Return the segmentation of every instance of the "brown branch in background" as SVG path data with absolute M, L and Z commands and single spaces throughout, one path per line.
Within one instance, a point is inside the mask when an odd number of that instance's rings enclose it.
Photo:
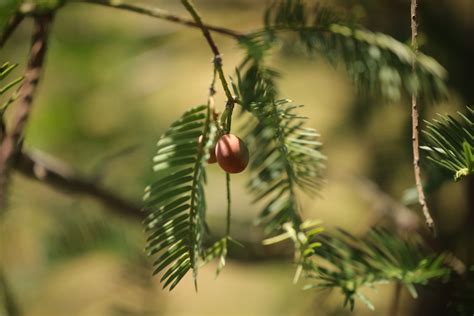
M 87 195 L 96 199 L 104 205 L 120 215 L 130 218 L 137 219 L 141 219 L 141 214 L 139 206 L 132 202 L 128 201 L 105 189 L 96 184 L 95 181 L 90 180 L 80 175 L 73 169 L 66 164 L 38 151 L 28 153 L 20 153 L 18 160 L 14 167 L 18 171 L 25 176 L 32 179 L 37 180 L 52 187 L 52 188 L 70 193 Z
M 47 49 L 47 43 L 49 35 L 49 29 L 51 25 L 53 17 L 52 15 L 44 15 L 35 17 L 34 28 L 29 58 L 25 74 L 24 82 L 20 90 L 16 106 L 15 106 L 10 130 L 6 130 L 6 133 L 0 143 L 0 210 L 5 209 L 7 202 L 7 190 L 9 179 L 10 170 L 21 148 L 23 133 L 26 124 L 30 113 L 33 100 L 38 84 L 42 70 Z
M 345 182 L 349 181 L 362 197 L 372 204 L 373 209 L 375 212 L 375 218 L 370 226 L 375 226 L 385 218 L 389 218 L 393 222 L 399 233 L 412 233 L 416 231 L 420 228 L 418 217 L 409 209 L 403 204 L 396 200 L 380 188 L 376 183 L 369 179 L 364 177 L 350 177 L 344 175 L 340 177 Z
M 419 137 L 419 114 L 416 93 L 413 91 L 412 98 L 412 139 L 413 159 L 414 171 L 419 203 L 421 205 L 426 224 L 434 236 L 436 233 L 435 224 L 430 214 L 423 189 L 420 166 Z M 417 36 L 418 34 L 417 7 L 418 5 L 417 0 L 411 0 L 411 31 L 412 35 L 411 38 L 412 46 L 415 51 L 415 56 L 418 52 Z M 414 59 L 412 64 L 413 72 L 416 72 L 416 60 Z
M 12 16 L 8 21 L 6 25 L 0 34 L 0 49 L 4 46 L 6 42 L 16 29 L 22 21 L 24 17 L 22 14 L 17 13 Z
M 137 4 L 125 3 L 121 1 L 115 0 L 82 0 L 84 2 L 101 5 L 109 7 L 133 12 L 149 16 L 192 27 L 199 28 L 202 27 L 192 19 L 184 18 L 161 9 L 146 6 Z M 229 29 L 222 27 L 210 25 L 204 25 L 207 29 L 217 33 L 237 39 L 239 39 L 246 36 L 244 34 L 234 30 Z
M 392 316 L 396 316 L 400 313 L 398 313 L 400 304 L 401 292 L 402 288 L 402 284 L 399 282 L 395 282 L 395 288 L 394 295 L 390 309 L 389 315 Z

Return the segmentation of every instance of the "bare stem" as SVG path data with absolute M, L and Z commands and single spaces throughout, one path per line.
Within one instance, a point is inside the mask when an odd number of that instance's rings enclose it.
M 129 11 L 172 22 L 188 26 L 198 28 L 202 27 L 192 19 L 184 18 L 166 11 L 158 8 L 148 7 L 144 5 L 125 3 L 121 1 L 115 0 L 81 0 L 84 2 L 101 5 L 113 8 Z M 239 39 L 245 36 L 244 34 L 237 31 L 222 27 L 210 25 L 205 24 L 205 27 L 209 30 L 222 35 L 231 37 L 237 39 Z
M 13 33 L 15 29 L 19 26 L 22 21 L 24 17 L 22 14 L 17 13 L 12 16 L 8 21 L 6 25 L 0 34 L 0 49 L 1 47 L 2 49 L 6 42 Z
M 435 224 L 430 214 L 423 189 L 420 166 L 419 137 L 420 126 L 419 125 L 419 113 L 416 94 L 414 91 L 412 97 L 412 138 L 413 160 L 414 172 L 419 204 L 421 205 L 426 224 L 434 236 L 436 233 Z M 417 9 L 418 4 L 416 0 L 411 0 L 411 31 L 412 35 L 411 38 L 412 46 L 415 51 L 416 56 L 418 53 L 418 49 L 417 38 L 418 32 Z M 413 72 L 416 72 L 416 61 L 415 57 L 412 64 Z
M 229 103 L 229 102 L 234 103 L 234 97 L 233 97 L 223 71 L 222 64 L 222 59 L 218 48 L 209 31 L 208 27 L 203 23 L 201 18 L 199 14 L 192 3 L 188 0 L 182 0 L 181 2 L 191 15 L 196 23 L 201 29 L 204 36 L 209 45 L 214 56 L 214 64 L 220 79 L 223 88 Z
M 20 89 L 17 103 L 14 111 L 10 130 L 6 130 L 4 137 L 0 143 L 0 210 L 5 209 L 7 202 L 7 189 L 9 181 L 10 170 L 21 150 L 23 134 L 31 109 L 43 67 L 47 49 L 47 44 L 49 36 L 49 29 L 53 19 L 53 15 L 43 15 L 34 17 L 34 27 L 29 58 L 24 78 L 24 82 Z
M 226 224 L 226 236 L 227 238 L 230 237 L 231 217 L 231 188 L 230 183 L 231 185 L 230 174 L 228 173 L 226 173 L 226 183 L 227 201 L 227 205 Z

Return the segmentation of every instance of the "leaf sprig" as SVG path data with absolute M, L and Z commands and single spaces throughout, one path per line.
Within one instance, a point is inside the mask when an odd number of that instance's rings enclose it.
M 205 219 L 205 213 L 206 205 L 204 192 L 205 172 L 204 168 L 208 157 L 214 131 L 213 126 L 210 122 L 210 108 L 204 104 L 188 111 L 168 129 L 158 142 L 158 152 L 154 158 L 154 170 L 157 174 L 155 183 L 146 188 L 145 207 L 148 215 L 145 221 L 146 229 L 149 233 L 147 249 L 149 255 L 158 255 L 158 259 L 154 262 L 156 274 L 167 269 L 160 279 L 165 289 L 168 285 L 171 291 L 191 268 L 196 281 L 199 261 L 204 255 L 202 240 L 206 228 Z M 202 135 L 202 141 L 197 140 Z
M 311 195 L 317 194 L 321 182 L 324 165 L 325 157 L 320 151 L 322 144 L 318 141 L 319 135 L 315 130 L 305 127 L 305 118 L 295 112 L 302 106 L 297 106 L 285 99 L 280 100 L 276 99 L 278 91 L 275 80 L 279 76 L 277 72 L 262 65 L 260 61 L 250 57 L 241 65 L 245 72 L 237 71 L 237 80 L 233 83 L 234 91 L 238 96 L 242 106 L 251 115 L 246 115 L 247 120 L 244 130 L 246 140 L 252 155 L 250 166 L 252 177 L 248 184 L 248 189 L 254 196 L 254 202 L 260 202 L 265 203 L 258 222 L 265 225 L 266 234 L 273 237 L 266 240 L 266 244 L 290 238 L 293 242 L 295 247 L 295 261 L 298 266 L 295 277 L 295 281 L 299 278 L 301 271 L 307 268 L 307 258 L 319 244 L 310 243 L 314 234 L 319 233 L 319 227 L 314 231 L 314 223 L 304 222 L 301 216 L 298 201 L 297 190 L 302 190 Z
M 18 65 L 16 64 L 12 64 L 8 62 L 4 62 L 0 67 L 0 81 L 4 80 Z M 14 87 L 20 83 L 23 79 L 23 77 L 18 77 L 13 80 L 2 87 L 0 87 L 0 96 L 1 96 L 12 89 Z M 0 115 L 4 115 L 3 114 L 10 104 L 16 99 L 16 95 L 13 95 L 1 105 L 0 110 Z
M 341 229 L 337 234 L 330 235 L 320 235 L 317 239 L 322 243 L 316 255 L 317 268 L 307 274 L 309 279 L 315 280 L 314 284 L 307 285 L 305 289 L 340 289 L 345 297 L 344 306 L 349 306 L 351 310 L 355 307 L 355 299 L 359 299 L 371 309 L 375 309 L 373 305 L 362 293 L 361 289 L 392 281 L 399 282 L 405 286 L 414 299 L 418 296 L 415 285 L 425 285 L 432 279 L 447 277 L 451 271 L 444 263 L 445 256 L 431 253 L 418 235 L 413 235 L 405 239 L 381 229 L 374 229 L 362 238 L 358 238 Z
M 465 114 L 458 112 L 459 119 L 449 115 L 444 115 L 438 114 L 438 118 L 431 121 L 425 121 L 426 127 L 424 131 L 426 145 L 421 147 L 427 151 L 429 160 L 441 167 L 449 170 L 454 173 L 454 179 L 457 181 L 474 173 L 474 109 L 467 107 L 467 113 Z
M 287 222 L 291 222 L 297 227 L 302 223 L 298 207 L 296 192 L 298 188 L 312 194 L 316 193 L 321 183 L 323 164 L 325 157 L 320 150 L 322 145 L 318 140 L 319 134 L 314 130 L 304 126 L 304 118 L 294 112 L 300 107 L 293 104 L 288 100 L 275 100 L 269 103 L 251 103 L 250 112 L 257 117 L 258 121 L 254 125 L 249 124 L 246 133 L 248 142 L 254 157 L 250 166 L 254 174 L 248 185 L 250 191 L 255 195 L 254 202 L 267 199 L 268 203 L 261 212 L 260 219 L 266 224 L 268 232 L 277 231 Z
M 379 95 L 390 101 L 396 101 L 405 95 L 417 94 L 420 98 L 429 99 L 438 99 L 444 97 L 447 91 L 444 82 L 447 75 L 445 69 L 432 58 L 420 53 L 416 53 L 407 45 L 385 34 L 372 32 L 354 24 L 346 24 L 331 9 L 317 5 L 313 7 L 300 0 L 279 0 L 268 8 L 264 18 L 265 28 L 249 35 L 256 43 L 258 38 L 268 42 L 284 41 L 283 33 L 297 33 L 296 42 L 311 55 L 318 53 L 334 64 L 342 60 L 349 74 L 355 83 L 358 91 L 369 96 Z M 293 37 L 290 45 L 298 47 Z M 411 68 L 415 59 L 415 73 Z

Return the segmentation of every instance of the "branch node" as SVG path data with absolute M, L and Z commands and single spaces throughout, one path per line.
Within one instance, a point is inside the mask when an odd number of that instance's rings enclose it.
M 222 67 L 222 59 L 221 55 L 215 55 L 213 58 L 213 62 L 216 68 L 217 67 Z

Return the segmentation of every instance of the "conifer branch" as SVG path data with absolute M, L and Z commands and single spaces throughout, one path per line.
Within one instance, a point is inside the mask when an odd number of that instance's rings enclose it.
M 425 130 L 421 131 L 425 134 L 425 146 L 419 147 L 426 151 L 428 160 L 434 162 L 437 166 L 452 172 L 454 180 L 458 181 L 473 174 L 474 172 L 474 157 L 472 153 L 474 152 L 474 109 L 468 106 L 465 113 L 458 112 L 458 117 L 454 117 L 450 115 L 444 115 L 438 114 L 438 117 L 430 121 L 425 121 L 426 125 Z
M 100 5 L 145 15 L 156 18 L 165 20 L 183 25 L 198 28 L 202 28 L 197 22 L 192 19 L 185 18 L 166 11 L 158 8 L 149 7 L 144 5 L 137 4 L 125 3 L 121 1 L 114 0 L 81 0 L 84 2 Z M 243 33 L 223 27 L 205 24 L 205 27 L 209 30 L 222 35 L 231 37 L 237 39 L 245 37 Z
M 5 135 L 0 144 L 0 210 L 5 209 L 7 202 L 7 188 L 9 180 L 10 170 L 18 155 L 21 149 L 23 134 L 31 109 L 34 97 L 39 81 L 43 69 L 49 35 L 49 29 L 53 19 L 52 15 L 35 16 L 34 23 L 34 29 L 32 37 L 31 49 L 25 75 L 25 80 L 19 92 L 18 102 L 16 106 L 12 121 L 11 128 Z
M 4 28 L 0 34 L 0 49 L 1 47 L 2 49 L 6 42 L 20 24 L 22 21 L 24 17 L 21 13 L 16 13 L 9 19 Z
M 413 160 L 414 172 L 419 204 L 421 205 L 426 224 L 434 236 L 436 234 L 434 222 L 430 214 L 423 189 L 420 166 L 419 135 L 420 128 L 419 125 L 419 113 L 416 94 L 412 92 L 412 138 Z M 417 7 L 418 5 L 417 0 L 411 0 L 411 42 L 416 56 L 418 52 L 417 36 L 418 36 Z M 413 72 L 416 73 L 416 59 L 414 59 L 412 64 Z

